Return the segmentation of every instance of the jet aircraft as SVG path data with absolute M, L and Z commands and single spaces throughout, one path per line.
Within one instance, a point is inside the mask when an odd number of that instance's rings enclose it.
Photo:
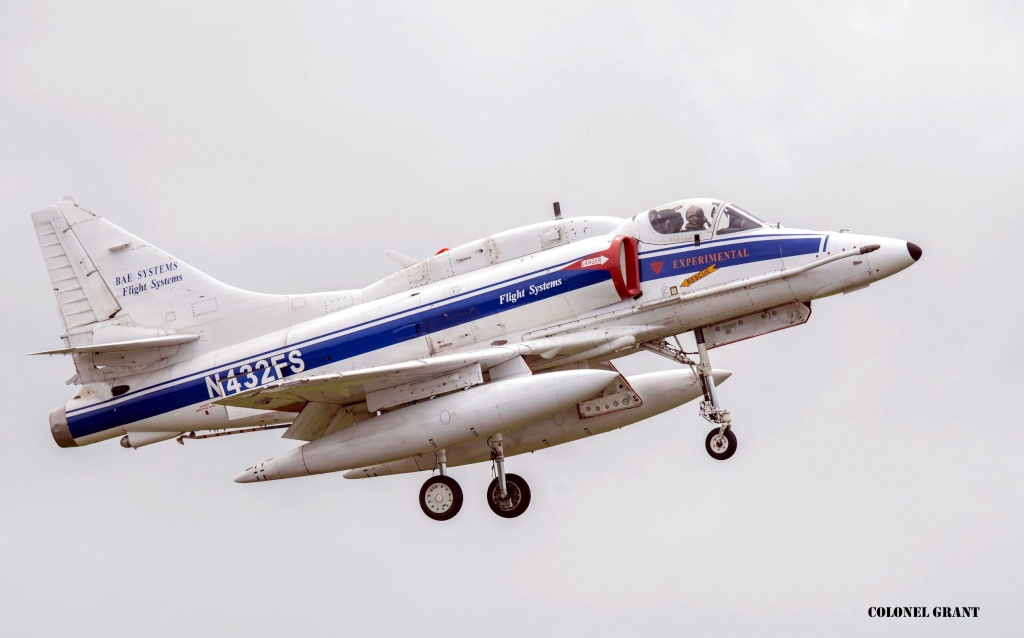
M 118 437 L 125 448 L 279 428 L 300 446 L 239 472 L 236 482 L 251 483 L 333 472 L 358 479 L 422 471 L 431 473 L 419 493 L 420 508 L 433 520 L 449 520 L 461 510 L 464 495 L 449 468 L 490 460 L 495 477 L 486 488 L 486 500 L 497 515 L 512 519 L 528 509 L 532 493 L 524 478 L 506 471 L 506 458 L 622 428 L 700 398 L 699 414 L 713 425 L 704 443 L 713 459 L 728 460 L 738 449 L 730 413 L 721 404 L 718 387 L 732 373 L 712 367 L 709 350 L 807 322 L 814 299 L 865 288 L 916 263 L 923 251 L 908 241 L 832 231 L 793 229 L 766 222 L 732 202 L 705 198 L 683 199 L 627 217 L 562 217 L 556 202 L 554 219 L 494 234 L 421 260 L 390 252 L 402 269 L 361 289 L 305 294 L 259 294 L 226 285 L 67 199 L 31 214 L 64 329 L 63 347 L 33 354 L 70 355 L 76 369 L 74 398 L 49 413 L 50 432 L 60 447 L 82 446 Z M 611 361 L 641 351 L 653 352 L 680 364 L 676 369 L 624 377 Z M 695 351 L 685 351 L 677 335 L 693 333 Z

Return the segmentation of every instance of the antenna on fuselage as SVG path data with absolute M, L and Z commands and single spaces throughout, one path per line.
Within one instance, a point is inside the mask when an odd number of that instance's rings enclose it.
M 553 202 L 554 216 L 557 219 L 561 219 L 561 216 L 560 203 L 556 201 L 557 202 Z

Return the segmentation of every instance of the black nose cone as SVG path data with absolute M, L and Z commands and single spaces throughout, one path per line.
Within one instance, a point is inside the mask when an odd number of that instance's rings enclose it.
M 915 262 L 919 260 L 922 254 L 922 249 L 917 245 L 911 242 L 907 242 L 907 248 L 910 255 L 913 258 Z

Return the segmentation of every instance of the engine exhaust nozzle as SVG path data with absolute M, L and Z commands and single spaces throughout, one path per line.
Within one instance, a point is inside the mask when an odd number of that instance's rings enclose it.
M 68 427 L 66 416 L 66 406 L 61 406 L 52 410 L 49 415 L 49 420 L 51 433 L 57 445 L 63 448 L 68 448 L 77 447 L 77 444 L 72 436 Z

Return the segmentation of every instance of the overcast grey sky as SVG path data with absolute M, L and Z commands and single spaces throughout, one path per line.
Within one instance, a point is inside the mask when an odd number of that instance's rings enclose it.
M 0 374 L 9 396 L 2 442 L 5 481 L 0 489 L 0 633 L 11 636 L 396 635 L 1021 635 L 1024 580 L 1020 342 L 1021 176 L 1024 172 L 1024 11 L 1015 2 L 685 3 L 285 3 L 5 2 L 0 10 L 0 179 L 6 355 Z M 499 520 L 483 503 L 489 465 L 454 470 L 468 497 L 462 513 L 447 525 L 428 521 L 415 502 L 423 474 L 350 482 L 338 474 L 259 485 L 235 485 L 235 472 L 292 446 L 271 433 L 125 451 L 113 441 L 76 450 L 59 450 L 48 433 L 46 413 L 72 396 L 70 361 L 27 357 L 23 353 L 57 347 L 61 330 L 28 214 L 66 196 L 229 284 L 272 293 L 359 288 L 395 270 L 384 250 L 418 255 L 549 217 L 555 199 L 568 215 L 626 215 L 689 195 L 722 197 L 791 227 L 840 228 L 913 240 L 925 249 L 920 264 L 866 290 L 817 302 L 808 325 L 712 352 L 715 365 L 735 372 L 720 392 L 735 418 L 740 450 L 728 463 L 713 462 L 702 448 L 707 426 L 691 404 L 631 428 L 509 461 L 533 487 L 533 505 L 519 520 Z M 981 606 L 977 620 L 868 619 L 874 605 Z M 627 374 L 660 369 L 670 364 L 643 353 L 621 362 Z

